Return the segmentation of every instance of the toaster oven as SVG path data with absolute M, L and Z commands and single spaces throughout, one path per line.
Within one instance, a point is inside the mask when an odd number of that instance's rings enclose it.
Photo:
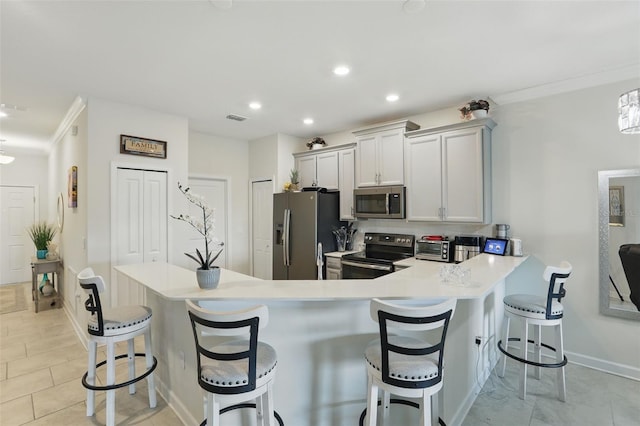
M 431 236 L 427 237 L 423 237 L 419 240 L 416 241 L 416 259 L 444 262 L 448 263 L 453 261 L 454 248 L 454 244 L 445 237 L 435 236 Z

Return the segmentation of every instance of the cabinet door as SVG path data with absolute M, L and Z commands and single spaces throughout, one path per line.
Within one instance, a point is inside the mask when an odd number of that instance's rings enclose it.
M 376 135 L 369 135 L 358 138 L 357 142 L 356 165 L 356 185 L 359 187 L 374 186 L 378 186 L 377 174 L 378 176 L 377 159 L 377 155 L 378 145 Z
M 407 220 L 441 221 L 442 193 L 442 170 L 441 163 L 442 147 L 440 135 L 434 134 L 406 140 L 406 166 Z
M 299 173 L 299 188 L 315 186 L 313 185 L 317 182 L 316 171 L 316 155 L 310 155 L 308 156 L 300 157 L 296 159 L 296 168 Z
M 332 152 L 322 153 L 317 155 L 316 160 L 316 173 L 317 185 L 329 189 L 339 189 L 338 156 L 337 150 Z
M 329 280 L 340 280 L 341 278 L 341 270 L 337 269 L 326 268 L 326 279 Z
M 484 189 L 483 174 L 483 153 L 482 128 L 477 128 L 450 132 L 442 134 L 444 151 L 443 156 L 443 172 L 444 180 L 443 201 L 447 221 L 458 222 L 483 222 Z
M 378 138 L 379 149 L 378 150 L 378 171 L 379 175 L 378 182 L 379 185 L 404 185 L 404 156 L 403 152 L 404 146 L 404 129 L 398 130 L 397 129 L 381 133 Z
M 340 151 L 338 160 L 339 170 L 340 209 L 340 220 L 354 220 L 353 212 L 353 192 L 355 181 L 355 148 Z

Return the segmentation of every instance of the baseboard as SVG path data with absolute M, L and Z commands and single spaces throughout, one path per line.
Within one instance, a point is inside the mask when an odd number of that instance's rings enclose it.
M 638 368 L 627 365 L 612 362 L 576 353 L 565 351 L 567 357 L 569 362 L 575 364 L 601 371 L 633 380 L 640 381 L 640 368 Z
M 198 420 L 195 419 L 183 404 L 179 397 L 168 389 L 166 385 L 156 375 L 156 390 L 163 398 L 181 421 L 183 425 L 199 425 L 202 421 L 202 419 Z M 203 419 L 204 417 L 204 410 L 203 412 Z

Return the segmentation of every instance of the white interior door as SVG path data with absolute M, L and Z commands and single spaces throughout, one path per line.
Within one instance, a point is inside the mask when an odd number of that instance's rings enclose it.
M 189 191 L 203 197 L 211 208 L 215 209 L 215 220 L 213 237 L 224 243 L 223 250 L 214 264 L 223 268 L 230 268 L 229 256 L 232 245 L 232 243 L 228 237 L 228 183 L 227 179 L 198 177 L 193 177 L 189 178 Z M 204 256 L 204 237 L 192 228 L 185 224 L 185 228 L 189 235 L 187 241 L 188 247 L 185 251 L 194 253 L 197 247 Z M 202 210 L 190 203 L 188 214 L 197 217 L 201 216 Z M 212 250 L 218 250 L 215 246 Z
M 153 262 L 166 262 L 168 258 L 167 253 L 167 172 L 122 168 L 118 168 L 116 174 L 115 213 L 112 224 L 115 234 L 116 257 L 113 261 L 113 265 L 120 265 Z M 131 288 L 128 281 L 114 283 L 111 298 L 113 306 L 136 304 L 144 304 L 144 292 L 142 287 Z
M 0 266 L 0 284 L 5 284 L 25 282 L 31 280 L 30 258 L 35 252 L 35 248 L 25 229 L 35 221 L 35 191 L 33 187 L 2 186 L 0 190 Z
M 273 211 L 273 184 L 271 180 L 260 181 L 252 182 L 252 273 L 254 277 L 265 279 L 272 279 L 272 241 Z

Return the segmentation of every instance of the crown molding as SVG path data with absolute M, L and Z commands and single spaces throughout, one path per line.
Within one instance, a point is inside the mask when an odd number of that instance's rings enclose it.
M 86 99 L 78 95 L 74 100 L 67 112 L 65 116 L 58 127 L 52 138 L 52 147 L 56 145 L 64 136 L 71 127 L 77 118 L 80 114 L 85 108 L 87 104 Z
M 532 87 L 516 91 L 501 94 L 489 97 L 498 105 L 503 105 L 535 99 L 592 87 L 627 80 L 636 79 L 640 79 L 640 64 L 632 65 L 612 70 L 581 76 L 574 78 Z

